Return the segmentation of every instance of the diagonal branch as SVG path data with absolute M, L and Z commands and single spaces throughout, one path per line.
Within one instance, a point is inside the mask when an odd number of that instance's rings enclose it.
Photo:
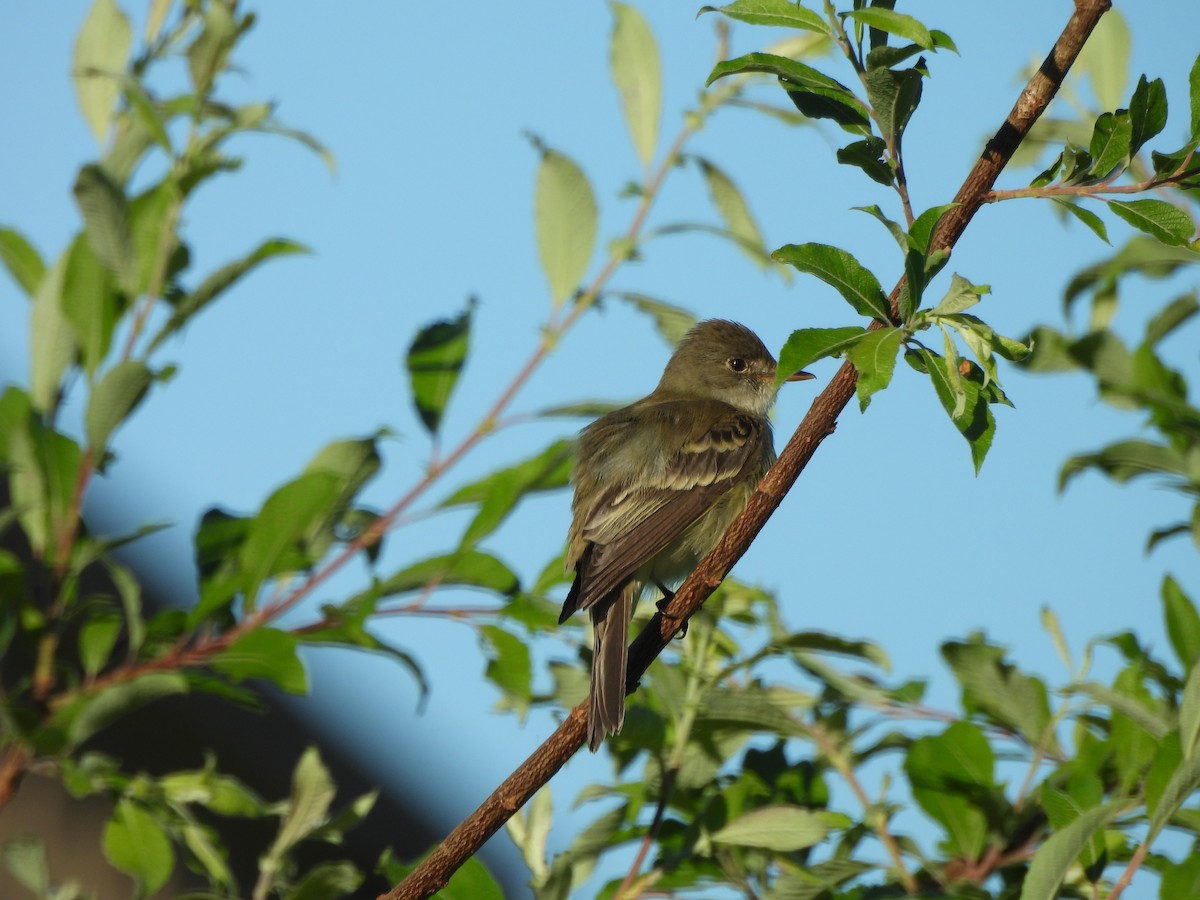
M 695 613 L 749 547 L 822 442 L 835 430 L 837 419 L 854 394 L 858 374 L 847 361 L 819 395 L 774 465 L 758 486 L 747 505 L 718 544 L 695 569 L 662 612 L 656 614 L 637 637 L 630 649 L 627 690 L 632 691 L 650 664 L 666 647 L 683 622 Z M 380 900 L 409 900 L 430 896 L 447 883 L 451 875 L 489 839 L 513 813 L 552 777 L 583 744 L 587 704 L 579 704 L 544 743 L 398 885 Z M 942 218 L 930 246 L 950 251 L 986 199 L 998 176 L 1026 134 L 1047 107 L 1099 19 L 1111 6 L 1111 0 L 1075 0 L 1075 10 L 1045 61 L 1023 89 L 1009 114 L 955 195 L 956 206 Z M 900 283 L 891 292 L 893 306 L 899 297 Z

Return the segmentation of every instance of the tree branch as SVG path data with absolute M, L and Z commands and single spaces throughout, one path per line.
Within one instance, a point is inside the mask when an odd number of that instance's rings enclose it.
M 651 662 L 663 651 L 683 622 L 695 613 L 749 547 L 822 442 L 835 430 L 837 418 L 853 396 L 858 375 L 847 361 L 818 396 L 780 456 L 717 546 L 697 566 L 662 612 L 657 612 L 631 645 L 626 690 L 632 692 Z M 544 743 L 395 888 L 381 896 L 381 900 L 410 900 L 428 897 L 447 884 L 452 874 L 490 838 L 512 814 L 552 777 L 584 743 L 586 704 L 580 703 Z M 1046 60 L 1021 92 L 1013 108 L 954 197 L 957 205 L 942 218 L 930 246 L 950 251 L 985 200 L 996 179 L 1028 131 L 1045 110 L 1099 19 L 1111 6 L 1111 0 L 1076 0 L 1074 12 Z M 900 283 L 891 291 L 893 304 L 899 299 Z

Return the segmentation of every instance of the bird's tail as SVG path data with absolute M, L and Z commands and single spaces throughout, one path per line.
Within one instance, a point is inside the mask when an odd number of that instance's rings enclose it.
M 613 594 L 610 602 L 597 604 L 591 608 L 594 642 L 588 723 L 588 741 L 590 749 L 595 752 L 608 734 L 618 732 L 622 727 L 625 710 L 626 676 L 629 628 L 636 590 L 635 585 L 628 585 Z

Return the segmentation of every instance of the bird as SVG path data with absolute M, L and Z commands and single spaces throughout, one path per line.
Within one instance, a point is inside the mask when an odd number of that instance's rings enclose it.
M 667 584 L 678 584 L 717 543 L 775 459 L 769 413 L 777 395 L 776 362 L 760 338 L 743 324 L 713 318 L 692 326 L 674 350 L 655 389 L 642 399 L 599 418 L 580 432 L 572 478 L 574 493 L 564 566 L 573 580 L 558 621 L 562 625 L 576 610 L 588 610 L 594 634 L 587 724 L 588 747 L 595 753 L 608 735 L 619 732 L 624 722 L 629 625 L 636 601 L 646 588 L 658 588 L 667 600 L 673 595 Z M 815 377 L 804 371 L 789 375 L 787 382 Z

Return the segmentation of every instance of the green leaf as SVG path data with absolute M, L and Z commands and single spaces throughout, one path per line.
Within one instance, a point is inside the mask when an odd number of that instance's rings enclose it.
M 194 316 L 243 277 L 265 261 L 280 255 L 306 254 L 311 251 L 303 245 L 286 239 L 277 238 L 266 240 L 247 256 L 224 265 L 207 276 L 196 289 L 183 295 L 175 305 L 172 315 L 152 340 L 147 350 L 147 355 L 158 348 L 166 338 L 177 331 Z
M 894 70 L 885 68 L 877 68 L 867 72 L 864 80 L 868 96 L 880 130 L 885 139 L 899 143 L 910 118 L 920 102 L 923 86 L 923 77 L 917 69 Z
M 1185 211 L 1165 201 L 1153 199 L 1142 199 L 1131 201 L 1109 201 L 1109 208 L 1118 216 L 1141 231 L 1154 237 L 1165 244 L 1179 246 L 1189 243 L 1193 235 L 1194 227 L 1191 219 Z
M 1059 208 L 1067 212 L 1083 223 L 1102 240 L 1109 243 L 1106 225 L 1102 219 L 1093 212 L 1076 202 L 1060 197 L 1052 198 Z
M 707 12 L 718 12 L 732 19 L 752 24 L 795 28 L 833 37 L 832 29 L 826 21 L 817 13 L 789 0 L 736 0 L 732 3 L 721 7 L 706 6 L 701 8 L 698 15 Z
M 80 170 L 73 189 L 74 197 L 85 222 L 87 239 L 97 258 L 117 279 L 121 286 L 131 295 L 135 294 L 135 261 L 128 205 L 124 192 L 101 167 L 90 163 Z
M 8 228 L 0 228 L 0 258 L 15 282 L 32 298 L 45 274 L 45 266 L 36 249 L 16 230 Z
M 335 514 L 342 489 L 339 479 L 329 472 L 316 471 L 303 474 L 275 491 L 265 502 L 261 510 L 249 525 L 247 534 L 239 549 L 238 560 L 242 573 L 242 588 L 247 609 L 253 609 L 258 590 L 266 579 L 280 574 L 305 570 L 315 562 L 305 539 L 312 536 L 313 531 Z
M 845 85 L 802 63 L 786 57 L 763 53 L 753 53 L 718 63 L 709 75 L 706 86 L 723 77 L 751 72 L 758 72 L 776 75 L 799 110 L 810 118 L 831 118 L 848 131 L 866 136 L 870 135 L 870 118 L 865 105 Z
M 1185 670 L 1192 670 L 1200 660 L 1200 615 L 1191 601 L 1184 593 L 1173 577 L 1167 574 L 1164 578 L 1161 590 L 1166 628 L 1172 647 Z
M 866 334 L 866 330 L 858 325 L 834 328 L 808 328 L 794 331 L 780 351 L 776 377 L 776 383 L 781 384 L 789 377 L 811 363 L 825 357 L 843 354 Z
M 68 258 L 64 255 L 50 268 L 42 279 L 34 296 L 30 321 L 31 368 L 29 397 L 34 409 L 43 413 L 49 413 L 57 407 L 61 378 L 75 356 L 78 340 L 63 311 L 62 300 L 64 276 Z
M 515 594 L 520 588 L 519 580 L 510 568 L 493 555 L 472 549 L 466 549 L 449 554 L 432 557 L 412 565 L 380 582 L 375 589 L 383 597 L 421 590 L 430 586 L 462 586 L 475 587 L 507 596 Z
M 494 531 L 507 517 L 526 494 L 560 488 L 568 483 L 574 456 L 574 442 L 561 440 L 555 442 L 535 456 L 489 475 L 478 481 L 459 489 L 442 503 L 443 507 L 479 502 L 479 510 L 463 535 L 460 546 L 466 549 Z
M 92 379 L 108 354 L 114 330 L 125 302 L 117 286 L 115 276 L 99 262 L 85 234 L 77 234 L 67 253 L 67 261 L 62 285 L 61 310 L 76 335 L 85 373 Z
M 117 802 L 115 813 L 105 827 L 103 842 L 105 855 L 117 868 L 138 880 L 147 894 L 153 894 L 165 885 L 175 866 L 174 852 L 170 841 L 162 828 L 147 811 L 126 797 Z
M 98 144 L 104 145 L 112 114 L 121 90 L 121 79 L 132 42 L 132 29 L 128 20 L 113 0 L 95 0 L 86 18 L 75 43 L 72 72 L 77 98 L 86 122 Z
M 861 410 L 865 411 L 873 395 L 890 384 L 899 351 L 905 337 L 905 330 L 898 328 L 883 328 L 868 333 L 848 351 L 847 357 L 859 373 L 856 388 Z
M 1161 78 L 1149 82 L 1143 74 L 1139 79 L 1130 101 L 1129 112 L 1132 130 L 1130 149 L 1131 154 L 1135 154 L 1144 144 L 1162 131 L 1167 121 L 1167 100 L 1165 87 Z
M 216 75 L 225 67 L 228 55 L 238 35 L 238 28 L 233 18 L 231 7 L 223 3 L 211 3 L 205 9 L 203 27 L 187 51 L 188 68 L 195 93 L 203 97 L 211 91 Z
M 994 791 L 994 754 L 983 732 L 975 725 L 965 722 L 956 722 L 939 735 L 919 738 L 909 748 L 903 765 L 912 785 L 913 797 L 921 808 L 945 828 L 953 853 L 964 858 L 977 859 L 985 847 L 988 833 L 988 822 L 985 803 L 991 802 Z
M 155 376 L 141 361 L 126 360 L 118 363 L 103 376 L 93 389 L 89 397 L 85 417 L 85 426 L 89 446 L 98 459 L 102 458 L 112 432 L 126 420 L 145 395 Z
M 890 33 L 915 43 L 925 50 L 932 51 L 938 49 L 933 36 L 923 24 L 913 17 L 881 6 L 849 11 L 845 14 L 864 25 Z
M 470 301 L 466 310 L 454 319 L 437 321 L 421 329 L 410 346 L 406 358 L 415 407 L 426 429 L 433 435 L 437 434 L 446 407 L 460 375 L 468 354 L 471 323 L 474 301 Z
M 211 667 L 236 682 L 252 678 L 268 680 L 286 692 L 301 695 L 307 692 L 307 679 L 303 665 L 297 654 L 298 638 L 291 634 L 269 627 L 258 627 L 240 636 L 227 648 L 212 658 Z
M 1055 832 L 1036 852 L 1022 886 L 1020 900 L 1055 900 L 1059 895 L 1059 889 L 1069 869 L 1073 866 L 1096 832 L 1111 822 L 1123 811 L 1128 801 L 1114 800 L 1083 812 L 1066 827 Z
M 778 261 L 791 265 L 800 271 L 812 274 L 836 289 L 853 308 L 862 315 L 878 319 L 887 324 L 890 320 L 890 311 L 887 298 L 875 276 L 849 253 L 836 247 L 817 243 L 808 243 L 800 245 L 789 244 L 776 250 L 771 256 Z
M 852 143 L 836 151 L 837 161 L 842 164 L 858 167 L 873 180 L 882 185 L 889 186 L 894 182 L 894 172 L 884 157 L 887 144 L 878 136 L 871 136 L 863 140 Z
M 696 316 L 690 311 L 682 307 L 637 292 L 620 292 L 613 295 L 629 303 L 640 312 L 651 317 L 654 321 L 656 329 L 663 338 L 673 348 L 697 322 Z M 612 408 L 597 412 L 584 414 L 599 416 Z
M 265 872 L 274 874 L 282 867 L 285 856 L 291 848 L 327 822 L 330 806 L 336 793 L 334 784 L 316 749 L 311 747 L 304 751 L 293 772 L 291 793 L 284 805 L 281 824 L 274 842 L 260 862 L 260 868 Z
M 532 667 L 529 647 L 516 636 L 494 625 L 484 625 L 479 629 L 488 657 L 486 677 L 500 688 L 505 696 L 500 707 L 514 709 L 523 715 L 527 711 L 531 699 Z
M 535 193 L 535 219 L 540 262 L 548 283 L 553 305 L 557 308 L 577 289 L 587 270 L 595 245 L 598 214 L 592 189 L 584 173 L 571 159 L 553 150 L 543 149 Z
M 737 817 L 711 835 L 711 840 L 718 843 L 749 847 L 756 847 L 779 852 L 790 852 L 814 846 L 822 841 L 833 830 L 850 827 L 852 820 L 840 813 L 812 810 L 797 806 L 781 804 L 759 808 Z
M 1189 73 L 1189 91 L 1191 138 L 1195 140 L 1200 139 L 1200 56 L 1198 56 Z
M 40 897 L 47 893 L 50 885 L 50 879 L 43 846 L 40 838 L 33 834 L 23 834 L 10 839 L 0 846 L 0 854 L 8 871 L 18 883 Z
M 636 150 L 644 168 L 648 169 L 654 156 L 661 111 L 661 76 L 659 54 L 652 32 L 642 15 L 634 7 L 618 2 L 612 2 L 614 25 L 610 46 L 611 75 L 620 95 L 622 110 Z
M 762 236 L 743 196 L 731 179 L 722 171 L 706 159 L 697 158 L 711 197 L 729 232 L 738 239 L 739 246 L 757 248 L 746 253 L 761 269 L 769 266 L 769 259 Z

